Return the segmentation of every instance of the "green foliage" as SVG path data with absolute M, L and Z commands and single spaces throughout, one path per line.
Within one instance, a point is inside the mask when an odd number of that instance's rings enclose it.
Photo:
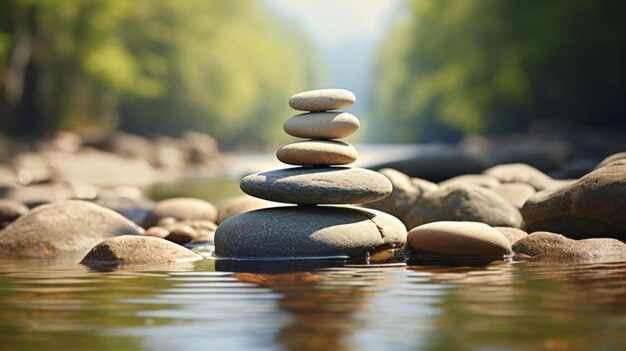
M 132 1 L 122 0 L 70 0 L 61 2 L 44 0 L 9 0 L 0 3 L 0 109 L 2 116 L 1 129 L 20 132 L 36 132 L 59 127 L 67 128 L 98 123 L 110 128 L 118 127 L 142 134 L 175 134 L 186 129 L 195 128 L 216 135 L 223 143 L 231 145 L 243 141 L 254 144 L 262 143 L 281 133 L 275 122 L 282 120 L 290 113 L 285 99 L 293 93 L 316 84 L 318 67 L 305 38 L 291 28 L 286 28 L 256 2 L 241 0 Z M 9 73 L 25 82 L 18 102 L 4 99 Z M 21 63 L 10 58 L 20 42 L 32 45 L 32 54 Z
M 505 0 L 413 0 L 408 3 L 410 19 L 398 24 L 382 47 L 377 68 L 377 85 L 375 91 L 374 111 L 385 125 L 374 138 L 401 141 L 444 139 L 453 137 L 461 132 L 488 133 L 523 129 L 537 121 L 546 121 L 568 126 L 609 125 L 626 124 L 626 80 L 624 61 L 626 54 L 626 23 L 620 14 L 626 13 L 626 3 L 617 1 Z

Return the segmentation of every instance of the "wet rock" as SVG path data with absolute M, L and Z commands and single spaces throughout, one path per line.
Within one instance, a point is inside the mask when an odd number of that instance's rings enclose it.
M 352 163 L 357 160 L 358 154 L 355 148 L 351 145 L 342 141 L 334 140 L 307 140 L 290 143 L 279 148 L 276 153 L 278 160 L 284 163 L 294 165 L 343 165 Z
M 521 183 L 508 183 L 504 184 L 501 184 L 492 189 L 492 190 L 520 210 L 524 204 L 531 196 L 535 194 L 535 189 L 531 186 L 527 184 Z
M 144 263 L 160 263 L 167 262 L 171 263 L 182 262 L 187 262 L 202 259 L 202 257 L 183 247 L 166 240 L 149 236 L 143 236 L 123 235 L 112 238 L 106 239 L 95 246 L 88 252 L 81 262 L 83 264 L 121 264 Z
M 171 217 L 175 218 L 180 221 L 183 220 L 207 220 L 213 222 L 215 222 L 217 218 L 217 209 L 210 203 L 202 199 L 190 198 L 170 198 L 172 199 L 163 200 L 157 203 L 146 216 L 143 223 L 144 228 L 153 227 L 151 226 L 157 225 L 162 218 Z
M 518 254 L 530 256 L 534 259 L 560 261 L 595 262 L 599 261 L 620 260 L 626 260 L 626 244 L 616 239 L 604 238 L 599 238 L 580 240 L 573 240 L 559 234 L 548 232 L 535 232 L 518 241 L 513 247 L 514 251 Z
M 268 203 L 264 200 L 259 199 L 255 198 L 245 195 L 237 197 L 228 200 L 218 205 L 217 209 L 218 215 L 217 224 L 221 223 L 227 219 L 231 217 L 241 213 L 263 208 L 268 207 Z
M 393 189 L 390 195 L 380 200 L 363 205 L 366 207 L 379 210 L 390 214 L 400 219 L 404 217 L 413 205 L 421 195 L 427 191 L 424 189 L 432 189 L 436 188 L 436 184 L 423 180 L 420 186 L 416 186 L 412 179 L 405 174 L 395 170 L 387 168 L 377 171 L 388 178 L 392 185 Z
M 602 168 L 603 167 L 613 162 L 621 160 L 626 160 L 626 152 L 620 152 L 611 155 L 602 160 L 595 168 L 596 169 Z
M 421 253 L 460 257 L 471 257 L 500 259 L 512 253 L 509 242 L 500 231 L 483 223 L 469 222 L 443 221 L 425 224 L 410 230 L 407 236 L 407 241 L 410 247 L 415 251 Z
M 0 232 L 0 258 L 60 258 L 82 256 L 95 245 L 106 238 L 124 234 L 143 235 L 143 230 L 116 212 L 88 202 L 74 200 L 40 206 L 23 215 Z
M 494 177 L 482 174 L 467 174 L 454 177 L 439 183 L 439 187 L 443 187 L 454 184 L 468 184 L 480 186 L 486 188 L 492 189 L 500 185 L 500 181 Z
M 537 231 L 547 231 L 561 233 L 575 239 L 594 237 L 611 237 L 623 240 L 626 239 L 626 160 L 613 162 L 592 172 L 576 181 L 570 184 L 537 193 L 526 202 L 521 210 L 525 221 L 526 230 L 530 232 Z
M 502 183 L 521 183 L 531 185 L 536 191 L 547 189 L 551 187 L 553 183 L 553 179 L 547 175 L 535 168 L 526 164 L 516 163 L 518 164 L 503 164 L 492 167 L 484 171 L 483 173 L 497 178 Z
M 521 227 L 522 219 L 519 210 L 491 190 L 476 185 L 460 184 L 446 186 L 429 193 L 419 199 L 405 217 L 404 222 L 407 228 L 413 228 L 430 222 L 447 221 L 465 221 L 480 222 L 495 226 Z
M 511 245 L 515 244 L 517 241 L 527 236 L 528 234 L 524 231 L 520 229 L 516 228 L 508 227 L 494 227 L 504 235 Z
M 354 115 L 343 112 L 319 112 L 315 113 L 309 113 L 297 115 L 287 119 L 284 123 L 283 128 L 286 133 L 293 136 L 302 138 L 333 139 L 337 139 L 344 138 L 351 135 L 358 130 L 360 125 L 359 121 Z
M 0 199 L 0 230 L 2 229 L 15 220 L 29 211 L 28 207 L 27 207 L 22 203 L 17 201 L 5 199 Z
M 369 252 L 374 252 L 384 248 L 403 246 L 406 240 L 406 230 L 403 224 L 394 217 L 379 211 L 348 207 L 319 206 L 303 207 L 301 206 L 267 208 L 244 213 L 226 220 L 218 228 L 215 234 L 215 253 L 223 257 L 251 259 L 255 258 L 322 257 L 336 256 L 363 257 Z
M 324 168 L 293 168 L 276 170 L 250 175 L 241 180 L 240 187 L 246 194 L 271 201 L 301 204 L 356 204 L 372 202 L 386 197 L 392 190 L 392 186 L 387 178 L 376 172 L 358 168 L 336 167 L 328 167 Z
M 356 100 L 355 95 L 350 91 L 342 89 L 319 89 L 302 92 L 294 95 L 289 100 L 289 105 L 294 109 L 302 111 L 323 111 L 343 109 L 353 104 Z

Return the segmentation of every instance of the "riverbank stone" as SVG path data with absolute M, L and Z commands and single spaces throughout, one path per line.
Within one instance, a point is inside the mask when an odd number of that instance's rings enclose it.
M 264 200 L 251 197 L 247 195 L 242 195 L 237 197 L 232 198 L 222 203 L 218 204 L 217 208 L 218 212 L 217 224 L 221 223 L 227 219 L 238 214 L 245 212 L 262 208 L 268 207 L 268 203 Z
M 402 219 L 411 208 L 416 201 L 420 197 L 431 188 L 427 184 L 432 184 L 432 189 L 436 188 L 436 184 L 425 181 L 424 186 L 420 186 L 405 174 L 393 169 L 387 168 L 377 171 L 381 174 L 388 178 L 392 185 L 393 191 L 386 197 L 377 201 L 364 204 L 364 207 L 375 209 L 391 214 L 397 218 Z
M 316 139 L 338 139 L 348 137 L 358 130 L 360 123 L 357 117 L 349 113 L 343 112 L 313 112 L 298 115 L 291 117 L 284 122 L 283 127 L 284 131 L 288 134 L 295 137 Z
M 342 141 L 332 140 L 306 140 L 291 143 L 283 146 L 277 150 L 276 155 L 279 161 L 287 164 L 296 165 L 344 165 L 352 163 L 357 159 L 358 155 L 357 150 L 351 145 Z
M 483 173 L 496 178 L 502 183 L 523 183 L 531 186 L 538 191 L 553 187 L 553 179 L 539 170 L 529 165 L 521 163 L 514 163 L 510 164 L 502 164 L 486 169 Z
M 342 89 L 319 89 L 302 92 L 294 95 L 289 100 L 289 104 L 293 109 L 303 111 L 321 111 L 336 110 L 348 107 L 356 101 L 355 95 L 350 91 Z
M 385 198 L 392 190 L 392 185 L 386 177 L 376 172 L 358 168 L 337 167 L 315 168 L 308 168 L 300 167 L 269 171 L 250 175 L 242 179 L 240 186 L 243 191 L 249 195 L 271 201 L 300 204 L 359 204 L 371 202 Z
M 177 220 L 207 220 L 213 222 L 217 221 L 217 210 L 214 205 L 202 199 L 181 197 L 182 198 L 174 198 L 163 200 L 154 205 L 154 206 L 146 216 L 143 223 L 144 228 L 148 228 L 157 225 L 161 219 L 169 217 L 175 218 Z
M 486 224 L 477 222 L 467 222 L 444 221 L 425 224 L 410 230 L 407 236 L 407 241 L 410 247 L 416 252 L 421 253 L 441 255 L 457 257 L 468 257 L 502 259 L 512 254 L 511 246 L 503 234 L 496 229 Z
M 600 261 L 626 260 L 626 244 L 618 240 L 610 238 L 596 238 L 580 240 L 574 240 L 559 234 L 548 232 L 534 232 L 518 241 L 513 247 L 516 254 L 522 254 L 538 260 L 553 261 L 597 262 Z
M 0 258 L 58 258 L 82 256 L 100 241 L 117 235 L 128 234 L 136 235 L 143 234 L 143 229 L 112 210 L 84 201 L 73 200 L 39 206 L 20 217 L 0 232 Z
M 188 262 L 202 259 L 202 257 L 188 249 L 169 241 L 155 237 L 149 236 L 141 236 L 123 235 L 104 240 L 92 248 L 81 261 L 82 264 L 121 264 L 144 263 L 165 263 Z
M 516 242 L 525 237 L 529 234 L 522 230 L 517 228 L 507 227 L 495 227 L 495 229 L 496 229 L 502 233 L 507 239 L 511 245 L 515 244 Z
M 215 253 L 221 257 L 244 259 L 271 259 L 333 257 L 363 257 L 368 253 L 372 253 L 386 248 L 400 247 L 406 242 L 406 230 L 403 224 L 395 217 L 379 211 L 359 208 L 331 206 L 292 206 L 268 208 L 247 212 L 228 219 L 219 226 L 215 234 Z

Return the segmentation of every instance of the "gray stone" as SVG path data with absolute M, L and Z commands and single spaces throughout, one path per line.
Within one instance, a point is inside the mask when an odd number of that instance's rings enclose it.
M 288 144 L 278 149 L 276 153 L 277 159 L 284 163 L 294 165 L 344 165 L 352 163 L 358 158 L 358 151 L 351 145 L 342 141 L 334 140 L 306 140 L 304 141 L 299 141 Z
M 495 226 L 521 227 L 522 219 L 519 210 L 491 190 L 475 185 L 458 184 L 440 188 L 424 196 L 419 199 L 405 217 L 404 222 L 408 229 L 427 223 L 441 221 L 469 221 L 480 222 Z
M 501 232 L 490 226 L 483 223 L 471 222 L 442 221 L 425 224 L 410 230 L 407 236 L 407 241 L 410 247 L 417 252 L 458 257 L 468 257 L 501 259 L 511 254 L 511 247 L 508 241 Z
M 521 183 L 504 183 L 506 184 L 501 184 L 494 188 L 492 190 L 513 205 L 520 210 L 524 204 L 531 196 L 535 194 L 535 189 L 531 186 L 527 184 Z
M 325 206 L 295 207 L 267 208 L 243 213 L 227 220 L 219 226 L 215 234 L 215 253 L 222 257 L 247 259 L 258 258 L 270 259 L 289 258 L 306 258 L 339 256 L 362 257 L 369 253 L 392 247 L 400 247 L 406 242 L 406 230 L 402 223 L 394 217 L 378 211 L 357 208 Z
M 359 204 L 371 202 L 384 198 L 392 191 L 392 185 L 386 177 L 376 172 L 358 168 L 333 167 L 325 168 L 293 168 L 276 170 L 250 175 L 242 179 L 239 186 L 246 194 L 271 201 L 301 204 Z
M 313 112 L 294 116 L 286 120 L 283 125 L 284 131 L 288 134 L 296 137 L 305 138 L 332 139 L 338 139 L 348 137 L 358 130 L 360 124 L 358 118 L 351 114 L 343 112 Z
M 0 199 L 0 229 L 5 227 L 12 222 L 29 211 L 28 207 L 26 207 L 22 202 L 6 199 Z
M 378 172 L 388 178 L 392 185 L 393 189 L 390 195 L 380 200 L 363 205 L 370 208 L 379 210 L 390 214 L 402 220 L 406 214 L 417 200 L 423 193 L 427 192 L 426 189 L 436 189 L 436 184 L 423 180 L 420 186 L 416 186 L 413 180 L 404 173 L 388 168 L 379 170 Z M 431 184 L 433 187 L 429 187 L 424 184 Z
M 513 247 L 514 251 L 518 254 L 529 256 L 536 260 L 559 261 L 593 262 L 618 260 L 621 261 L 626 260 L 626 244 L 616 239 L 604 238 L 599 238 L 580 240 L 573 240 L 559 234 L 548 232 L 535 232 L 518 241 Z
M 592 172 L 576 181 L 570 184 L 537 193 L 526 202 L 521 210 L 524 218 L 527 232 L 546 231 L 561 233 L 569 237 L 577 239 L 593 237 L 611 237 L 623 240 L 626 239 L 626 160 L 613 162 Z
M 243 195 L 228 200 L 217 205 L 218 214 L 217 223 L 221 223 L 227 219 L 238 214 L 249 211 L 263 208 L 268 207 L 268 203 L 264 200 L 251 197 L 247 195 Z
M 157 225 L 162 218 L 172 217 L 178 220 L 206 220 L 215 222 L 217 218 L 217 209 L 209 202 L 201 199 L 191 198 L 172 198 L 158 202 L 145 217 L 143 224 L 144 228 L 153 227 L 151 226 Z
M 508 227 L 495 227 L 495 229 L 496 229 L 502 233 L 507 239 L 511 245 L 515 244 L 517 241 L 527 236 L 528 234 L 524 231 L 520 229 L 516 228 Z
M 86 201 L 67 201 L 39 206 L 19 218 L 0 232 L 0 258 L 60 258 L 82 256 L 96 244 L 106 238 L 124 234 L 138 235 L 144 233 L 142 229 L 116 212 Z
M 150 236 L 143 236 L 124 235 L 106 239 L 99 243 L 88 252 L 81 262 L 83 264 L 122 264 L 145 263 L 166 263 L 187 262 L 202 259 L 201 256 L 181 246 L 166 240 Z
M 492 167 L 484 171 L 483 173 L 497 178 L 502 183 L 522 183 L 530 185 L 536 190 L 544 190 L 552 187 L 553 179 L 547 175 L 535 168 L 526 164 L 518 163 L 514 164 L 503 164 Z
M 294 109 L 302 111 L 321 111 L 336 110 L 348 107 L 356 101 L 355 95 L 350 91 L 342 89 L 320 89 L 316 90 L 306 91 L 293 95 L 289 100 L 289 105 Z

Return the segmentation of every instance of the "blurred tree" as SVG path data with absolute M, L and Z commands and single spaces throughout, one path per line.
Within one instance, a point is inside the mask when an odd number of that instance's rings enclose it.
M 626 10 L 626 2 L 580 0 L 572 1 L 550 0 L 413 0 L 407 4 L 410 15 L 408 20 L 397 25 L 383 45 L 376 70 L 377 78 L 373 111 L 381 117 L 376 121 L 382 125 L 371 139 L 401 141 L 451 140 L 460 136 L 461 132 L 490 133 L 525 129 L 536 121 L 549 122 L 565 127 L 621 125 L 626 128 L 626 23 L 622 17 Z
M 256 2 L 242 0 L 220 1 L 191 0 L 183 1 L 69 0 L 60 2 L 43 0 L 4 0 L 0 5 L 0 128 L 11 133 L 35 134 L 58 128 L 70 128 L 98 123 L 109 129 L 118 127 L 141 134 L 175 134 L 186 129 L 193 128 L 209 132 L 228 145 L 243 142 L 259 144 L 281 133 L 272 123 L 284 119 L 289 112 L 286 99 L 292 93 L 317 83 L 318 65 L 306 39 L 291 28 L 286 28 Z

